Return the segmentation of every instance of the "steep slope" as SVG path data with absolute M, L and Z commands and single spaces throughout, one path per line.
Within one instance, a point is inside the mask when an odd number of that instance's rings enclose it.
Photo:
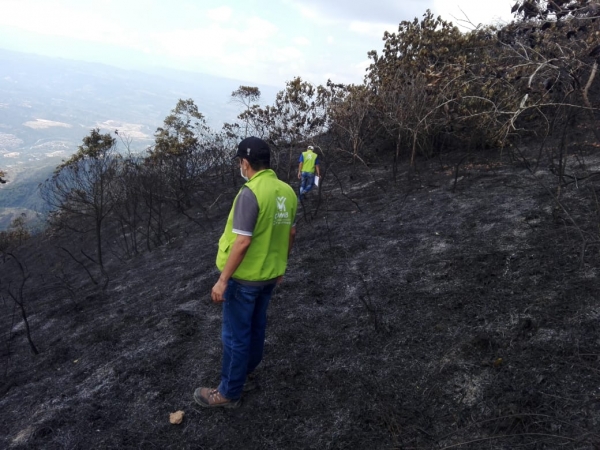
M 210 303 L 209 292 L 218 275 L 214 265 L 216 244 L 228 205 L 226 200 L 213 229 L 180 223 L 178 237 L 169 244 L 125 262 L 111 261 L 111 280 L 105 298 L 81 287 L 72 301 L 64 291 L 38 289 L 30 293 L 31 326 L 41 355 L 29 356 L 21 322 L 14 325 L 9 357 L 2 357 L 8 374 L 0 403 L 4 419 L 0 426 L 0 442 L 4 448 L 165 448 L 180 449 L 217 448 L 273 449 L 342 448 L 592 448 L 599 445 L 600 395 L 598 384 L 600 345 L 597 328 L 599 316 L 597 269 L 600 259 L 596 248 L 587 248 L 581 268 L 581 235 L 570 219 L 591 239 L 597 227 L 590 188 L 598 188 L 594 177 L 564 186 L 561 198 L 569 215 L 556 207 L 546 186 L 556 186 L 557 179 L 545 169 L 532 176 L 527 170 L 496 155 L 467 159 L 456 174 L 451 155 L 447 161 L 421 162 L 419 174 L 405 168 L 398 183 L 390 183 L 391 171 L 384 165 L 356 171 L 340 165 L 329 166 L 318 200 L 317 192 L 308 195 L 298 223 L 298 239 L 285 280 L 277 289 L 271 305 L 265 359 L 259 373 L 262 389 L 248 394 L 239 410 L 205 410 L 193 404 L 192 391 L 199 385 L 217 385 L 220 371 L 220 308 Z M 579 177 L 599 171 L 600 159 L 586 154 L 587 167 L 572 163 L 568 170 Z M 182 425 L 169 425 L 169 412 L 186 411 Z M 12 306 L 7 298 L 2 307 L 5 318 L 10 316 Z

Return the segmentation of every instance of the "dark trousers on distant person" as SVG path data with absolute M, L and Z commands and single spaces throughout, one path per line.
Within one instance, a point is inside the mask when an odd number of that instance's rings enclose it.
M 302 172 L 301 174 L 300 197 L 302 200 L 303 195 L 311 190 L 314 184 L 315 174 L 310 172 Z

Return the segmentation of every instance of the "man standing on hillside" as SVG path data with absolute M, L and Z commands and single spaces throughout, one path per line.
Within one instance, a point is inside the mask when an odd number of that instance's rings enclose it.
M 315 171 L 316 169 L 317 176 L 320 177 L 320 168 L 318 156 L 314 151 L 314 146 L 309 146 L 307 150 L 301 154 L 299 159 L 298 178 L 301 182 L 299 193 L 299 199 L 302 200 L 304 194 L 310 191 L 313 186 L 315 178 Z
M 193 397 L 201 406 L 234 408 L 240 406 L 242 392 L 249 389 L 245 382 L 248 375 L 252 374 L 262 359 L 267 318 L 267 310 L 273 289 L 284 273 L 295 236 L 295 216 L 297 208 L 297 199 L 292 187 L 278 179 L 274 171 L 270 169 L 270 149 L 266 142 L 256 137 L 248 137 L 239 144 L 236 156 L 239 160 L 241 176 L 247 181 L 236 197 L 218 246 L 217 266 L 222 273 L 211 291 L 212 302 L 223 304 L 222 339 L 223 349 L 221 381 L 217 388 L 202 387 L 195 390 Z

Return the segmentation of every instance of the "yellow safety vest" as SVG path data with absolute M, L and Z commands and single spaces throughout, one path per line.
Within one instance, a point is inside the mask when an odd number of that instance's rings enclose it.
M 255 174 L 244 186 L 252 190 L 257 199 L 259 211 L 251 242 L 242 262 L 231 277 L 248 281 L 263 281 L 272 279 L 284 274 L 287 266 L 290 230 L 294 222 L 297 206 L 297 198 L 293 189 L 286 183 L 278 179 L 274 171 L 270 169 L 266 169 Z M 222 271 L 228 258 L 233 243 L 238 235 L 232 232 L 234 208 L 239 196 L 239 192 L 235 199 L 226 224 L 225 230 L 219 241 L 216 263 L 218 269 Z
M 305 172 L 314 173 L 315 169 L 315 165 L 317 158 L 318 155 L 313 152 L 312 150 L 308 150 L 308 151 L 302 153 L 303 157 L 302 169 L 302 172 Z

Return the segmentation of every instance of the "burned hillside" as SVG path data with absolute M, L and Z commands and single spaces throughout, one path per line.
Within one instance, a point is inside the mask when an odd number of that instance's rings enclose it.
M 600 418 L 597 270 L 598 266 L 596 180 L 600 162 L 591 150 L 570 156 L 569 172 L 580 181 L 563 186 L 560 199 L 570 207 L 562 211 L 555 198 L 557 177 L 545 167 L 532 175 L 523 163 L 495 153 L 470 157 L 460 163 L 453 155 L 439 161 L 422 162 L 420 175 L 404 165 L 398 182 L 390 183 L 391 165 L 380 164 L 360 173 L 350 167 L 330 166 L 321 190 L 308 195 L 298 222 L 298 238 L 284 282 L 278 287 L 271 304 L 265 360 L 260 370 L 261 389 L 246 396 L 240 410 L 205 411 L 194 404 L 191 394 L 196 386 L 214 383 L 220 372 L 220 308 L 209 301 L 209 291 L 218 274 L 214 266 L 215 247 L 227 207 L 215 218 L 214 229 L 203 229 L 186 218 L 170 243 L 122 262 L 112 257 L 106 268 L 111 280 L 104 292 L 91 287 L 88 275 L 80 269 L 73 299 L 65 291 L 37 289 L 28 281 L 25 291 L 33 339 L 41 353 L 32 357 L 18 314 L 10 335 L 5 334 L 2 445 L 7 448 L 364 448 L 596 448 L 600 443 L 597 431 Z M 16 257 L 30 261 L 54 241 L 43 239 Z M 28 262 L 27 271 L 49 278 L 40 268 L 51 261 Z M 186 412 L 182 425 L 170 425 L 169 413 L 179 410 Z M 3 318 L 10 318 L 13 305 L 5 295 Z M 3 261 L 2 274 L 15 263 L 9 257 Z
M 295 449 L 321 448 L 428 449 L 591 449 L 600 448 L 600 353 L 598 285 L 600 238 L 598 90 L 598 10 L 580 1 L 558 2 L 549 10 L 546 2 L 526 0 L 515 3 L 515 21 L 503 27 L 477 27 L 466 33 L 428 11 L 420 18 L 401 22 L 396 33 L 385 33 L 382 53 L 372 51 L 364 85 L 315 85 L 299 77 L 289 81 L 270 107 L 253 104 L 261 92 L 247 85 L 231 94 L 246 106 L 237 124 L 225 124 L 221 131 L 210 130 L 193 99 L 180 100 L 155 135 L 155 144 L 143 155 L 130 153 L 123 135 L 92 130 L 75 153 L 42 185 L 42 195 L 53 209 L 46 232 L 30 237 L 22 222 L 0 237 L 0 326 L 3 334 L 0 443 L 7 448 L 57 449 L 202 448 Z M 196 387 L 216 384 L 221 368 L 221 308 L 210 302 L 209 293 L 219 274 L 215 266 L 216 245 L 233 199 L 242 182 L 231 152 L 248 133 L 264 138 L 271 146 L 271 167 L 297 190 L 298 154 L 311 144 L 322 160 L 322 184 L 307 195 L 299 208 L 297 240 L 284 281 L 277 287 L 270 306 L 265 358 L 259 372 L 261 389 L 245 395 L 240 410 L 202 410 L 191 398 Z M 169 413 L 184 411 L 182 423 L 170 424 Z

